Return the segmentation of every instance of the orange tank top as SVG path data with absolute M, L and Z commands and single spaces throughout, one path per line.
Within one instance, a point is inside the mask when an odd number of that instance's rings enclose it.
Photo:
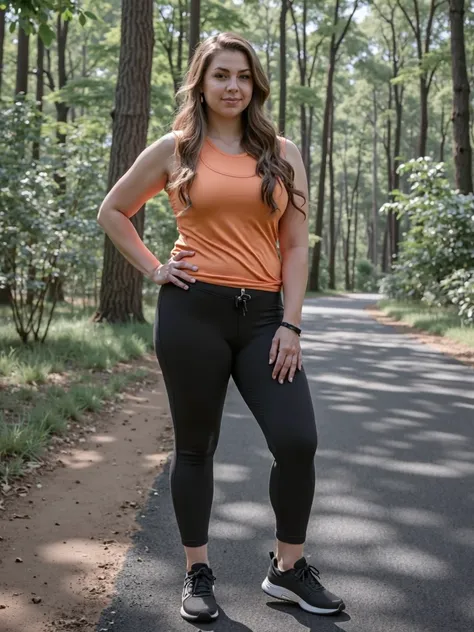
M 277 249 L 278 225 L 288 203 L 288 196 L 285 188 L 277 182 L 274 192 L 274 198 L 279 210 L 273 212 L 261 199 L 261 179 L 256 173 L 256 160 L 246 153 L 232 155 L 221 151 L 210 139 L 206 138 L 199 157 L 196 176 L 190 191 L 192 207 L 179 216 L 184 207 L 176 190 L 169 191 L 169 199 L 176 217 L 179 236 L 172 251 L 172 256 L 184 250 L 195 250 L 195 255 L 187 260 L 200 268 L 192 273 L 196 279 L 204 282 L 233 287 L 277 291 L 281 290 L 282 278 L 281 261 Z

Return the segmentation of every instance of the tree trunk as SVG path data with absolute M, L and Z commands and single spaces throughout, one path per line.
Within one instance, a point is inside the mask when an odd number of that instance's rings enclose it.
M 323 125 L 321 145 L 321 154 L 316 218 L 315 233 L 321 239 L 323 226 L 324 212 L 325 184 L 330 116 L 330 111 L 333 95 L 333 80 L 335 68 L 335 55 L 333 42 L 334 34 L 331 41 L 331 51 L 328 71 L 326 91 L 326 100 L 323 121 Z M 321 252 L 321 242 L 317 241 L 313 249 L 311 267 L 309 279 L 309 289 L 315 291 L 319 291 L 319 271 Z
M 58 89 L 62 89 L 66 86 L 68 79 L 66 68 L 66 63 L 67 41 L 69 30 L 69 21 L 63 21 L 59 13 L 57 19 L 57 44 L 58 66 Z M 58 145 L 62 148 L 66 143 L 67 136 L 66 129 L 68 118 L 69 107 L 65 101 L 56 101 L 56 137 Z M 47 300 L 51 302 L 65 302 L 64 284 L 64 280 L 62 276 L 58 276 L 53 281 L 49 287 Z M 66 193 L 66 178 L 58 173 L 55 176 L 55 180 L 59 186 L 59 192 L 61 196 Z
M 327 156 L 330 114 L 330 109 L 333 97 L 333 81 L 338 51 L 347 33 L 355 12 L 358 7 L 359 0 L 354 0 L 352 11 L 347 19 L 344 27 L 336 39 L 336 35 L 339 18 L 340 0 L 335 0 L 333 19 L 333 30 L 330 41 L 329 54 L 329 64 L 327 76 L 326 99 L 323 121 L 323 126 L 321 146 L 321 155 L 315 230 L 317 236 L 321 238 L 322 234 L 324 214 L 325 182 L 327 162 Z M 320 239 L 316 242 L 312 255 L 311 267 L 309 277 L 309 289 L 315 291 L 319 291 L 319 272 L 321 253 L 321 242 Z
M 3 74 L 4 52 L 5 31 L 6 13 L 5 9 L 0 9 L 0 98 L 2 93 Z
M 455 167 L 456 186 L 464 194 L 473 193 L 472 158 L 472 152 L 469 134 L 470 127 L 469 122 L 470 114 L 469 110 L 470 96 L 470 87 L 467 72 L 464 33 L 464 0 L 450 0 L 451 48 L 451 61 L 453 92 L 453 109 L 452 113 L 453 131 L 453 147 Z
M 333 100 L 331 105 L 330 116 L 330 126 L 328 156 L 329 178 L 330 197 L 329 212 L 329 259 L 328 263 L 329 281 L 329 289 L 336 289 L 336 275 L 335 271 L 336 251 L 335 216 L 335 195 L 334 172 L 333 156 L 334 142 L 334 113 L 335 109 Z
M 37 40 L 37 58 L 35 75 L 36 73 L 36 103 L 40 115 L 43 111 L 44 83 L 44 44 L 41 38 L 38 35 Z M 32 156 L 34 161 L 39 161 L 40 157 L 40 145 L 39 140 L 35 140 L 32 147 Z M 28 278 L 30 282 L 34 282 L 36 275 L 36 270 L 35 266 L 31 265 L 28 268 Z M 34 296 L 34 292 L 28 288 L 26 300 L 29 306 L 33 305 Z M 41 123 L 40 123 L 37 131 L 38 139 L 40 138 L 41 130 Z
M 429 90 L 425 75 L 420 77 L 420 129 L 418 145 L 418 156 L 423 158 L 426 154 L 426 152 L 428 129 L 428 98 Z
M 28 92 L 29 47 L 29 35 L 27 35 L 21 27 L 18 27 L 18 40 L 17 57 L 16 78 L 15 95 L 22 93 L 26 95 Z
M 377 266 L 378 256 L 378 201 L 377 197 L 378 177 L 378 148 L 377 125 L 378 112 L 377 107 L 376 93 L 374 87 L 373 94 L 373 145 L 372 168 L 372 222 L 371 243 L 371 247 L 370 251 L 371 255 L 371 260 L 374 266 Z
M 113 133 L 108 184 L 109 190 L 131 166 L 146 146 L 150 107 L 151 76 L 154 40 L 153 31 L 153 0 L 122 0 L 121 46 L 113 123 Z M 122 322 L 136 321 L 143 322 L 142 295 L 143 278 L 141 273 L 125 259 L 106 235 L 99 308 L 94 317 L 95 321 Z M 140 236 L 143 237 L 144 227 L 144 207 L 131 220 Z
M 44 44 L 41 38 L 38 35 L 37 40 L 37 51 L 36 76 L 36 101 L 38 112 L 43 113 L 44 84 Z M 33 145 L 33 160 L 39 160 L 40 155 L 39 142 L 35 141 Z
M 195 50 L 199 42 L 200 38 L 200 0 L 191 0 L 190 7 L 190 20 L 189 43 L 189 62 L 192 58 Z
M 286 65 L 286 17 L 288 10 L 288 0 L 282 0 L 280 15 L 280 83 L 279 106 L 278 128 L 281 135 L 285 136 L 286 118 L 286 100 L 287 80 L 286 76 L 287 72 Z

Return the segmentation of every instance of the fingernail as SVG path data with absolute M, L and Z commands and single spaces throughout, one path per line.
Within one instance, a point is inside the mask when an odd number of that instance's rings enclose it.
M 196 279 L 194 278 L 192 278 L 191 281 L 193 283 L 195 283 Z
M 289 378 L 289 381 L 290 383 L 293 382 L 293 378 Z
M 281 383 L 279 384 L 283 384 L 283 380 L 281 378 L 279 382 Z
M 197 266 L 193 266 L 193 268 L 192 269 L 196 271 L 197 271 L 198 267 Z

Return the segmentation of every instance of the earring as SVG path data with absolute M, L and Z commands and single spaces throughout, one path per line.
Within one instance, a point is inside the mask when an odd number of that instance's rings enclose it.
M 203 93 L 201 93 L 200 98 L 201 103 L 204 103 L 204 100 Z

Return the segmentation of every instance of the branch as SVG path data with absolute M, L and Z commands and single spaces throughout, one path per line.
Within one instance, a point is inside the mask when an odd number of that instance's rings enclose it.
M 415 36 L 415 38 L 418 38 L 418 35 L 417 30 L 406 10 L 403 4 L 402 4 L 401 0 L 396 0 L 399 7 L 402 11 L 412 30 Z
M 352 12 L 347 21 L 342 33 L 341 34 L 339 40 L 336 42 L 335 49 L 337 53 L 337 51 L 345 36 L 346 35 L 350 25 L 353 17 L 358 7 L 359 1 L 360 0 L 355 0 L 354 7 Z
M 319 48 L 324 41 L 326 37 L 322 37 L 316 45 L 315 50 L 314 48 L 313 62 L 311 65 L 311 70 L 309 74 L 308 80 L 308 84 L 310 87 L 311 83 L 311 80 L 313 77 L 314 68 L 316 64 L 316 60 L 318 55 L 318 52 Z
M 293 22 L 295 32 L 297 49 L 298 57 L 298 63 L 300 71 L 300 76 L 303 76 L 303 72 L 301 54 L 301 46 L 299 36 L 298 27 L 294 10 L 293 6 L 293 2 L 289 2 L 289 6 Z

